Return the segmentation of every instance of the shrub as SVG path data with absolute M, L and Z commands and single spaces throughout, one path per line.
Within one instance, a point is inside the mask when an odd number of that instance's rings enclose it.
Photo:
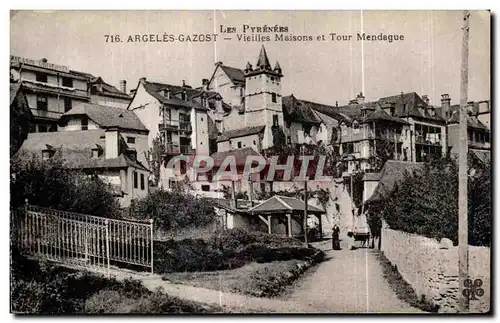
M 451 239 L 454 244 L 458 244 L 458 168 L 454 160 L 446 159 L 436 159 L 427 163 L 422 170 L 413 174 L 406 173 L 403 180 L 379 202 L 369 206 L 369 223 L 373 233 L 379 233 L 381 222 L 378 218 L 382 217 L 392 229 L 400 230 L 421 235 L 439 240 L 444 237 Z M 490 246 L 491 240 L 491 177 L 488 165 L 485 170 L 481 171 L 477 176 L 468 178 L 469 203 L 469 244 L 474 245 Z
M 109 189 L 109 185 L 105 183 L 97 176 L 90 176 L 86 174 L 73 171 L 63 167 L 63 160 L 55 156 L 52 160 L 44 161 L 34 157 L 22 159 L 20 154 L 11 160 L 11 170 L 12 174 L 10 183 L 11 193 L 11 207 L 18 207 L 24 204 L 26 198 L 30 204 L 64 210 L 72 211 L 113 218 L 118 216 L 119 205 Z
M 317 252 L 317 249 L 302 247 L 302 242 L 292 238 L 287 238 L 261 233 L 252 233 L 239 229 L 232 229 L 214 236 L 208 241 L 201 239 L 186 239 L 178 241 L 172 240 L 155 242 L 155 271 L 163 273 L 223 270 L 241 267 L 250 262 L 269 262 L 279 260 L 287 260 L 296 259 L 303 260 Z
M 159 190 L 143 198 L 134 202 L 130 209 L 132 216 L 141 219 L 147 219 L 154 218 L 155 226 L 163 230 L 169 230 L 193 227 L 201 227 L 209 225 L 215 221 L 216 217 L 213 203 L 209 199 L 203 198 L 198 198 L 190 194 L 178 191 L 167 192 L 163 190 Z

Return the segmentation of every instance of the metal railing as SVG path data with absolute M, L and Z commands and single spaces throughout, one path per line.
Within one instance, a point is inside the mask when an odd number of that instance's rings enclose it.
M 169 143 L 167 143 L 165 147 L 166 149 L 166 153 L 173 154 L 177 154 L 190 155 L 193 153 L 193 149 L 188 145 L 180 145 Z
M 159 131 L 173 130 L 178 131 L 178 130 L 183 131 L 188 133 L 192 132 L 192 129 L 191 122 L 189 121 L 169 120 L 164 121 L 166 122 L 160 123 L 158 125 Z
M 153 273 L 153 220 L 144 221 L 118 220 L 52 209 L 26 204 L 25 207 L 12 212 L 13 239 L 22 253 L 58 262 L 69 263 L 86 267 L 95 266 L 110 269 L 110 266 L 139 268 L 149 268 Z

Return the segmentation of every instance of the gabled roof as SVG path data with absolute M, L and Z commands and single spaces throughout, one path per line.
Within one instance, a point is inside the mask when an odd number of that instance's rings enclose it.
M 226 141 L 233 138 L 242 137 L 256 134 L 260 133 L 264 130 L 265 126 L 250 126 L 252 127 L 247 127 L 239 129 L 233 130 L 229 130 L 222 133 L 222 135 L 217 138 L 217 142 L 221 142 Z
M 397 95 L 381 98 L 377 101 L 381 104 L 388 103 L 395 103 L 395 116 L 400 117 L 412 117 L 424 119 L 429 119 L 444 122 L 445 120 L 437 112 L 434 116 L 430 115 L 426 108 L 429 105 L 415 92 L 408 93 L 402 93 L 399 95 Z M 419 111 L 419 107 L 423 107 L 422 111 Z
M 214 167 L 220 167 L 225 159 L 229 156 L 235 156 L 236 166 L 244 166 L 246 162 L 247 156 L 263 156 L 250 147 L 245 147 L 243 148 L 221 152 L 216 152 L 211 156 L 214 161 Z
M 119 155 L 115 158 L 105 158 L 105 131 L 101 129 L 97 130 L 77 131 L 67 131 L 40 133 L 30 133 L 20 149 L 19 153 L 31 153 L 38 157 L 40 157 L 43 150 L 50 148 L 61 152 L 65 167 L 73 169 L 120 168 L 134 167 L 142 170 L 149 171 L 145 166 L 125 153 L 127 148 L 125 141 L 121 137 L 120 144 Z M 102 154 L 97 158 L 92 157 L 92 149 L 102 149 Z
M 483 124 L 480 120 L 473 116 L 467 115 L 467 121 L 468 127 L 485 130 L 489 130 L 487 126 Z M 451 111 L 451 116 L 448 121 L 449 124 L 458 124 L 460 121 L 460 116 L 459 109 L 455 109 Z
M 305 202 L 297 198 L 281 196 L 275 195 L 269 199 L 249 209 L 248 212 L 253 214 L 268 213 L 278 213 L 282 212 L 305 211 Z M 308 212 L 315 213 L 325 213 L 325 211 L 318 208 L 309 204 L 308 205 Z
M 285 120 L 289 120 L 295 122 L 305 123 L 320 124 L 322 120 L 316 115 L 312 109 L 312 106 L 319 105 L 308 101 L 300 100 L 296 98 L 292 95 L 282 98 L 283 112 Z
M 102 128 L 107 128 L 116 127 L 122 129 L 136 130 L 143 131 L 148 131 L 148 130 L 133 111 L 126 110 L 121 108 L 105 106 L 87 103 L 82 103 L 77 105 L 72 109 L 65 113 L 61 118 L 61 122 L 64 122 L 73 116 L 82 115 L 86 115 L 98 124 Z
M 104 95 L 116 97 L 130 100 L 131 98 L 128 94 L 121 91 L 114 86 L 105 82 L 101 77 L 95 77 L 93 75 L 90 81 L 90 84 L 95 92 L 100 95 Z M 93 86 L 96 84 L 101 84 L 102 86 L 102 90 L 97 86 Z
M 388 160 L 385 164 L 380 173 L 380 177 L 379 182 L 377 186 L 369 199 L 365 203 L 378 201 L 382 199 L 386 194 L 390 193 L 398 182 L 404 179 L 405 172 L 409 172 L 411 173 L 420 169 L 423 167 L 424 163 L 420 163 L 403 161 L 392 160 Z
M 244 71 L 240 69 L 223 65 L 219 65 L 222 70 L 223 70 L 233 83 L 238 84 L 244 84 L 245 82 Z
M 144 86 L 145 90 L 151 95 L 162 103 L 189 108 L 205 111 L 209 109 L 194 100 L 192 98 L 198 97 L 202 90 L 196 89 L 186 86 L 179 86 L 168 84 L 155 82 L 145 81 L 141 81 Z M 187 96 L 187 100 L 182 100 L 174 95 L 184 92 L 185 91 Z M 163 95 L 163 90 L 169 89 L 171 93 L 170 99 Z M 218 92 L 210 92 L 206 92 L 209 96 L 214 97 Z

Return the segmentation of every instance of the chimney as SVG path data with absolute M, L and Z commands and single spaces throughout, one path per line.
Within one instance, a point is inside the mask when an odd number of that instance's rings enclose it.
M 335 106 L 338 107 L 338 102 L 337 100 Z
M 205 78 L 203 79 L 202 80 L 202 88 L 204 91 L 208 91 L 208 88 L 209 80 Z
M 41 58 L 41 60 L 40 61 L 44 63 L 47 63 L 48 62 L 47 58 Z
M 428 95 L 422 95 L 422 97 L 421 97 L 424 102 L 428 105 L 430 101 L 429 100 Z
M 364 97 L 362 92 L 361 92 L 357 95 L 356 100 L 359 104 L 363 104 L 364 102 L 365 97 Z
M 441 97 L 441 103 L 442 117 L 446 119 L 449 118 L 450 111 L 450 107 L 451 99 L 450 99 L 448 94 L 442 94 Z
M 127 84 L 126 80 L 120 80 L 119 85 L 120 83 L 120 91 L 124 93 L 128 93 L 126 91 L 126 82 Z
M 110 128 L 105 130 L 105 157 L 106 159 L 117 158 L 119 154 L 119 132 L 117 128 Z

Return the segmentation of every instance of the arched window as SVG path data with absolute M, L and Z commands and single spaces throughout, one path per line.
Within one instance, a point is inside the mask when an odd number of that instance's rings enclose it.
M 358 122 L 359 121 L 354 120 L 352 124 L 353 131 L 354 133 L 358 133 L 359 132 L 360 126 Z

